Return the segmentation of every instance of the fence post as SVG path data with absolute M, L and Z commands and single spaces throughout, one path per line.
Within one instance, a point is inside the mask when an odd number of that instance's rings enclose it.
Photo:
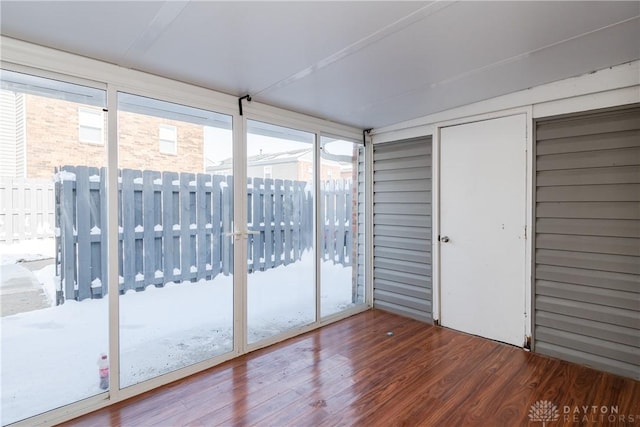
M 345 207 L 344 180 L 336 181 L 336 219 L 338 223 L 338 227 L 336 235 L 336 251 L 339 251 L 337 262 L 343 265 L 345 264 L 345 217 L 346 211 Z
M 99 227 L 101 231 L 100 240 L 100 248 L 101 278 L 102 284 L 101 295 L 103 296 L 107 294 L 108 290 L 108 235 L 109 235 L 107 227 L 108 222 L 107 217 L 108 213 L 107 194 L 107 171 L 106 167 L 102 167 L 99 172 L 100 180 L 97 203 L 99 204 L 100 214 L 100 218 Z M 117 262 L 120 260 L 112 260 L 112 262 Z
M 227 176 L 223 186 L 221 183 L 222 193 L 221 197 L 222 207 L 222 249 L 221 253 L 222 263 L 222 273 L 226 276 L 233 272 L 233 263 L 232 242 L 233 236 L 226 234 L 234 232 L 231 226 L 233 213 L 232 207 L 233 201 L 233 176 Z
M 63 286 L 64 266 L 63 248 L 62 231 L 63 227 L 62 222 L 62 202 L 63 198 L 62 189 L 62 182 L 56 177 L 54 185 L 55 191 L 54 198 L 55 196 L 54 206 L 55 214 L 54 218 L 55 236 L 55 256 L 56 276 L 60 277 L 60 281 L 56 285 L 56 305 L 60 305 L 64 303 L 64 290 Z M 56 166 L 55 171 L 55 176 L 58 177 L 60 171 Z
M 163 281 L 161 277 L 156 280 L 156 271 L 160 270 L 159 266 L 156 266 L 156 254 L 161 250 L 156 244 L 156 225 L 161 225 L 156 220 L 155 193 L 155 180 L 160 178 L 160 172 L 145 170 L 142 175 L 142 210 L 143 242 L 143 260 L 144 282 L 143 287 Z
M 174 214 L 176 208 L 174 205 L 174 183 L 178 178 L 178 174 L 173 172 L 162 172 L 162 225 L 163 229 L 162 233 L 163 253 L 163 259 L 162 259 L 164 283 L 175 281 L 174 270 L 176 267 L 174 249 L 174 240 L 176 232 L 174 230 L 177 218 Z
M 66 166 L 61 169 L 58 177 L 62 189 L 61 194 L 62 194 L 60 210 L 62 258 L 61 278 L 64 288 L 64 299 L 76 299 L 75 291 L 76 253 L 75 249 L 74 222 L 75 186 L 75 168 Z
M 357 215 L 355 218 L 352 214 L 354 207 L 353 203 L 352 184 L 352 180 L 346 180 L 343 182 L 344 188 L 343 194 L 345 199 L 345 206 L 343 218 L 343 223 L 348 226 L 345 227 L 344 246 L 344 254 L 346 259 L 343 265 L 347 266 L 354 265 L 354 257 L 352 252 L 353 240 L 354 235 L 353 231 L 356 227 L 357 223 Z
M 274 267 L 280 266 L 283 262 L 284 254 L 284 249 L 283 245 L 284 241 L 284 228 L 283 230 L 284 222 L 284 195 L 283 180 L 277 178 L 274 182 Z
M 293 250 L 292 245 L 292 229 L 293 225 L 292 222 L 294 206 L 293 203 L 293 194 L 292 188 L 293 182 L 290 180 L 284 180 L 284 192 L 283 215 L 285 224 L 284 243 L 284 264 L 287 265 L 291 263 Z
M 87 166 L 79 166 L 75 168 L 76 178 L 76 198 L 75 221 L 75 233 L 77 237 L 77 299 L 82 300 L 91 297 L 91 286 L 90 269 L 91 265 L 90 230 L 89 173 Z
M 211 267 L 211 252 L 210 237 L 211 229 L 206 227 L 213 224 L 210 223 L 210 215 L 211 195 L 211 175 L 197 174 L 196 180 L 197 184 L 196 204 L 197 208 L 196 217 L 197 230 L 196 234 L 197 250 L 197 280 L 204 279 L 210 277 L 211 269 L 206 267 Z
M 252 262 L 251 271 L 258 271 L 264 269 L 261 263 L 261 257 L 263 257 L 264 248 L 263 245 L 264 240 L 263 235 L 264 226 L 260 226 L 264 219 L 264 212 L 262 195 L 265 192 L 260 189 L 263 182 L 262 178 L 257 177 L 253 178 L 252 195 L 252 230 L 261 233 L 259 234 L 251 234 L 252 250 Z
M 227 275 L 233 272 L 232 236 L 224 234 L 231 232 L 233 205 L 233 177 L 201 174 L 126 170 L 120 171 L 119 200 L 119 271 L 122 276 L 120 292 L 130 289 L 143 290 L 149 284 L 160 286 L 170 281 L 213 279 L 220 272 Z M 81 299 L 104 296 L 107 291 L 106 168 L 68 167 L 59 172 L 56 192 L 60 238 L 60 273 L 65 292 L 58 299 L 61 303 L 64 297 Z M 251 187 L 247 189 L 251 230 L 261 232 L 250 236 L 247 266 L 249 271 L 264 270 L 299 261 L 304 251 L 313 246 L 313 197 L 306 190 L 306 182 L 253 178 Z M 354 205 L 351 182 L 321 181 L 319 199 L 321 210 L 319 224 L 323 231 L 319 249 L 321 258 L 347 266 L 353 263 L 351 238 L 355 219 L 352 215 Z
M 136 228 L 138 225 L 135 221 L 135 208 L 134 181 L 137 176 L 136 171 L 129 169 L 122 170 L 122 193 L 121 207 L 122 211 L 123 245 L 123 252 L 121 260 L 123 267 L 124 287 L 124 291 L 137 288 L 135 283 L 137 274 L 136 267 Z
M 296 262 L 301 258 L 302 250 L 301 223 L 303 220 L 303 209 L 302 196 L 304 183 L 294 180 L 292 188 L 292 233 L 293 255 L 293 261 Z
M 273 213 L 274 202 L 273 198 L 274 190 L 273 192 L 274 180 L 270 178 L 266 178 L 264 181 L 264 191 L 263 195 L 264 205 L 264 270 L 270 269 L 274 267 L 273 252 L 273 246 L 274 238 L 273 234 L 274 220 L 274 211 Z
M 181 258 L 181 271 L 183 280 L 195 281 L 196 271 L 194 257 L 196 224 L 195 223 L 195 194 L 193 194 L 191 182 L 194 182 L 193 188 L 195 185 L 195 175 L 191 173 L 180 173 L 180 204 L 181 206 L 180 231 L 181 246 L 180 244 Z
M 212 194 L 212 261 L 212 278 L 214 278 L 220 273 L 222 264 L 221 249 L 223 242 L 225 230 L 224 230 L 221 218 L 222 212 L 222 199 L 223 185 L 227 185 L 225 181 L 225 177 L 220 175 L 213 175 Z

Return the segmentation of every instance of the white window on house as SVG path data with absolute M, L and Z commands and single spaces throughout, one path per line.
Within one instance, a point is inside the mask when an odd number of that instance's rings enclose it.
M 79 109 L 79 141 L 94 144 L 104 144 L 104 115 L 103 110 L 81 107 Z
M 264 166 L 263 171 L 264 175 L 264 179 L 271 179 L 272 177 L 272 166 Z
M 175 126 L 162 124 L 159 128 L 159 149 L 161 153 L 168 154 L 177 154 L 177 129 Z

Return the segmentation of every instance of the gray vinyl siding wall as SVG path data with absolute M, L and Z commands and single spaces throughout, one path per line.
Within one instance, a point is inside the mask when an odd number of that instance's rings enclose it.
M 4 90 L 0 90 L 0 109 L 2 113 L 0 116 L 0 176 L 16 178 L 24 177 L 25 161 L 24 135 L 25 131 L 24 126 L 24 94 L 20 94 L 13 92 Z
M 389 311 L 428 322 L 432 322 L 432 257 L 431 253 L 432 217 L 431 195 L 432 183 L 432 140 L 431 136 L 409 140 L 375 145 L 373 157 L 373 241 L 374 250 L 373 259 L 373 297 L 374 307 Z
M 366 247 L 366 230 L 365 226 L 366 214 L 366 190 L 365 181 L 366 175 L 365 171 L 366 165 L 365 148 L 363 144 L 358 149 L 357 182 L 357 228 L 358 232 L 357 249 L 357 271 L 354 270 L 356 285 L 356 293 L 355 297 L 357 302 L 365 302 L 365 291 Z
M 631 108 L 581 114 L 536 122 L 536 163 L 535 286 L 534 351 L 630 377 L 640 379 L 640 106 Z

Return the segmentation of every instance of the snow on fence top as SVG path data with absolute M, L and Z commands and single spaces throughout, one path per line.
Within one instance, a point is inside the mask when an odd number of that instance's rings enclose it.
M 219 274 L 228 275 L 233 273 L 231 229 L 233 212 L 232 203 L 233 177 L 217 175 L 131 170 L 119 170 L 119 224 L 121 293 L 130 289 L 143 290 L 150 285 L 161 286 L 170 282 L 210 280 Z M 56 224 L 60 230 L 59 246 L 62 283 L 66 284 L 59 302 L 69 298 L 79 300 L 104 296 L 107 292 L 106 243 L 106 188 L 102 185 L 90 185 L 91 177 L 105 173 L 95 168 L 66 166 L 58 174 L 61 178 L 56 185 L 57 213 Z M 298 261 L 303 252 L 313 247 L 313 201 L 307 182 L 274 179 L 249 178 L 247 188 L 248 222 L 256 233 L 249 236 L 247 267 L 249 272 L 266 270 Z M 343 184 L 322 186 L 321 203 L 325 204 L 323 212 L 330 220 L 326 223 L 319 249 L 324 259 L 347 265 L 351 263 L 352 228 L 348 226 L 353 210 L 352 190 L 350 181 Z M 61 184 L 74 177 L 73 185 Z

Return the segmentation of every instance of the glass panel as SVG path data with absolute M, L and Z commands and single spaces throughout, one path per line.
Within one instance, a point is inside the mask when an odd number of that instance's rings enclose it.
M 313 165 L 314 161 L 314 134 L 249 120 L 247 142 L 248 188 L 248 315 L 248 342 L 252 343 L 315 321 L 315 265 L 313 209 L 314 205 Z
M 80 141 L 89 143 L 102 144 L 104 143 L 103 131 L 104 123 L 104 112 L 99 109 L 95 109 L 79 108 L 79 137 Z
M 170 154 L 177 154 L 177 149 L 176 145 L 177 143 L 177 129 L 175 126 L 167 125 L 160 125 L 159 132 L 159 147 L 161 153 Z
M 231 117 L 199 109 L 123 93 L 118 93 L 118 141 L 120 172 L 119 196 L 120 254 L 120 380 L 123 388 L 230 351 L 233 347 L 233 315 L 232 238 L 226 234 L 232 230 L 233 198 Z M 177 155 L 167 155 L 160 152 L 158 145 L 161 129 L 175 129 Z M 214 171 L 218 164 L 229 165 L 222 172 Z
M 364 303 L 364 211 L 365 207 L 364 200 L 364 148 L 361 144 L 322 136 L 321 140 L 321 197 L 320 214 L 322 251 L 320 255 L 321 259 L 321 317 L 333 314 L 355 305 Z
M 81 143 L 80 114 L 87 106 L 94 112 L 94 123 L 101 126 L 106 122 L 105 106 L 106 94 L 101 90 L 2 70 L 0 96 L 0 146 L 0 235 L 1 367 L 1 424 L 5 425 L 102 393 L 108 389 L 108 369 L 101 360 L 108 363 L 108 328 L 107 285 L 106 156 L 105 145 Z

